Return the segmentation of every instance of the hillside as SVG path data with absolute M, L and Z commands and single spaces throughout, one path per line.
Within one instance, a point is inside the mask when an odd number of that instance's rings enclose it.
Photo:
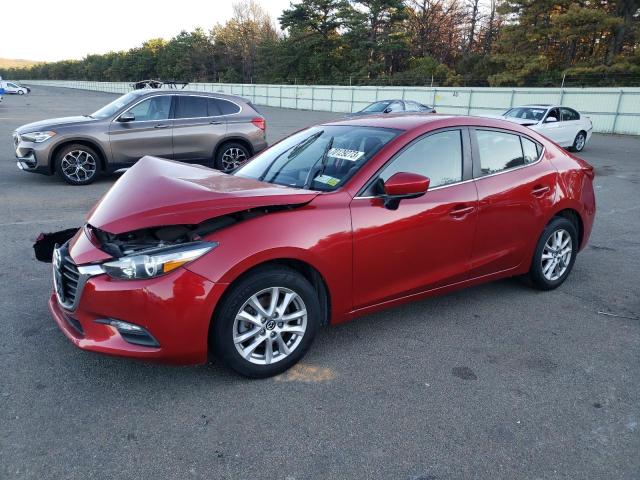
M 28 67 L 44 62 L 30 60 L 18 59 L 14 59 L 0 58 L 0 69 L 11 68 L 17 68 Z

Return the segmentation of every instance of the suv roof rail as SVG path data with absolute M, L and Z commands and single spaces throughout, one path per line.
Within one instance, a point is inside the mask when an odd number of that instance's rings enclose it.
M 137 90 L 147 88 L 160 89 L 164 87 L 171 89 L 177 89 L 180 85 L 180 89 L 184 89 L 190 82 L 186 82 L 171 80 L 164 80 L 166 81 L 151 79 L 146 80 L 142 80 L 132 83 L 131 86 L 134 90 Z

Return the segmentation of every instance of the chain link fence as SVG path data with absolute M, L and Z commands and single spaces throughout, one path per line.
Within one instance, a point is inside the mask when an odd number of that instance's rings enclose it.
M 192 83 L 187 85 L 186 90 L 224 93 L 242 96 L 256 104 L 275 107 L 347 113 L 357 111 L 376 100 L 393 99 L 413 100 L 434 106 L 439 113 L 471 115 L 498 115 L 512 106 L 531 104 L 554 104 L 575 108 L 592 119 L 595 132 L 640 135 L 640 87 L 611 88 L 607 87 L 571 88 L 527 88 L 457 87 L 357 86 L 282 85 L 214 83 Z M 132 90 L 131 84 L 126 82 L 69 81 L 44 80 L 24 80 L 24 84 L 72 88 L 122 94 Z

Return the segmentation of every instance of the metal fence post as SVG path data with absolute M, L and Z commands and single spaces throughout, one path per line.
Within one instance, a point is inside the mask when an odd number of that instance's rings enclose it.
M 619 115 L 620 111 L 619 113 L 622 97 L 624 93 L 623 89 L 620 89 L 617 102 L 613 125 L 611 134 L 612 133 L 616 133 L 616 128 L 617 122 Z
M 311 89 L 311 109 L 313 112 L 314 108 L 314 102 L 315 92 L 315 88 L 312 84 Z
M 513 106 L 514 99 L 515 93 L 515 89 L 512 89 L 511 93 L 510 102 L 510 108 L 514 107 Z
M 352 113 L 354 108 L 354 87 L 352 86 L 350 87 L 351 93 L 351 99 L 350 103 L 351 103 L 350 109 L 350 113 Z
M 467 115 L 470 115 L 472 100 L 473 93 L 473 89 L 470 89 L 469 91 L 468 106 L 467 111 Z

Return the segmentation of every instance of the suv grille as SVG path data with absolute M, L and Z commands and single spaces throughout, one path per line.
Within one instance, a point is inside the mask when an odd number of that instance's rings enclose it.
M 61 305 L 66 308 L 72 308 L 75 304 L 80 285 L 80 274 L 77 267 L 72 261 L 68 253 L 66 246 L 54 250 L 53 265 L 54 284 L 57 297 Z

